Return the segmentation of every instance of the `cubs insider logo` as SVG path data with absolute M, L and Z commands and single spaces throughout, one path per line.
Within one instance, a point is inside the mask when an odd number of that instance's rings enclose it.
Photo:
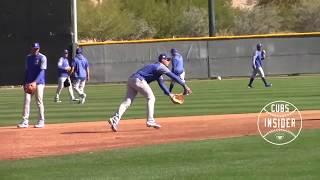
M 263 107 L 258 117 L 257 125 L 261 136 L 268 142 L 275 145 L 284 145 L 289 143 L 296 139 L 300 133 L 302 128 L 302 117 L 300 111 L 292 103 L 284 101 L 275 101 L 270 103 Z

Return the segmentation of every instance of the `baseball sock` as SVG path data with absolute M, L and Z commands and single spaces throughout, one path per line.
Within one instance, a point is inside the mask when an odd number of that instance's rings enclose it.
M 265 78 L 263 77 L 261 78 L 265 85 L 266 87 L 268 85 Z
M 254 80 L 254 78 L 250 78 L 250 82 L 249 82 L 248 86 L 252 86 L 252 84 Z

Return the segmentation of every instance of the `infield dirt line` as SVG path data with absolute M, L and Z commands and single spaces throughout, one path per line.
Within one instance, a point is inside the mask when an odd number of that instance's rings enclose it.
M 172 142 L 177 142 L 193 140 L 213 139 L 235 137 L 259 134 L 257 127 L 257 121 L 258 113 L 252 113 L 248 114 L 233 114 L 219 115 L 197 116 L 158 118 L 157 121 L 163 126 L 159 130 L 147 128 L 144 119 L 124 120 L 120 122 L 119 132 L 113 133 L 106 121 L 57 124 L 47 124 L 45 128 L 41 129 L 30 128 L 24 129 L 18 129 L 15 127 L 0 127 L 0 160 L 20 159 L 45 156 L 68 154 L 91 151 L 140 146 L 148 144 L 160 144 Z M 302 111 L 303 123 L 303 129 L 320 128 L 320 111 Z

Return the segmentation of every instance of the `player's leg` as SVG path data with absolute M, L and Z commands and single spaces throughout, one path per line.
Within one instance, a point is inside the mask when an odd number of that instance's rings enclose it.
M 249 81 L 248 88 L 252 88 L 252 84 L 258 72 L 257 68 L 253 68 L 252 74 Z
M 73 86 L 72 88 L 70 77 L 67 78 L 70 83 L 70 87 L 69 85 L 68 90 L 71 102 L 72 101 L 79 101 L 79 99 L 76 99 L 73 92 Z
M 58 103 L 62 102 L 61 101 L 60 98 L 60 94 L 63 88 L 64 84 L 64 81 L 68 78 L 66 77 L 59 77 L 58 80 L 58 86 L 56 91 L 56 95 L 54 101 Z
M 147 102 L 147 121 L 146 123 L 147 127 L 159 128 L 162 127 L 158 124 L 156 122 L 154 118 L 154 111 L 155 97 L 151 88 L 148 83 L 144 80 L 139 80 L 139 78 L 136 84 L 137 85 L 136 90 L 146 98 Z
M 171 93 L 174 86 L 175 82 L 176 81 L 171 80 L 170 87 L 169 86 L 169 90 Z M 179 77 L 184 83 L 185 81 L 185 72 L 184 72 L 180 74 Z
M 40 128 L 44 127 L 45 119 L 44 114 L 44 110 L 43 97 L 45 85 L 43 84 L 38 84 L 37 87 L 36 94 L 35 92 L 35 97 L 38 108 L 38 121 L 36 125 L 35 124 L 35 128 Z
M 73 88 L 79 96 L 82 94 L 81 90 L 79 89 L 80 83 L 81 80 L 79 79 L 75 79 L 73 84 Z
M 259 66 L 258 71 L 265 86 L 266 87 L 271 87 L 272 86 L 271 82 L 269 85 L 267 82 L 265 78 L 265 75 L 262 67 L 260 67 Z
M 86 100 L 86 96 L 87 96 L 85 92 L 84 94 L 84 90 L 86 81 L 85 79 L 81 80 L 80 79 L 79 87 L 80 93 L 81 91 L 80 98 L 80 103 L 83 104 L 84 104 L 85 100 Z
M 137 90 L 135 88 L 135 81 L 136 81 L 133 77 L 131 80 L 131 77 L 128 81 L 127 86 L 127 91 L 126 96 L 123 101 L 120 105 L 117 113 L 120 120 L 122 116 L 125 112 L 130 106 L 134 100 L 137 94 Z
M 117 111 L 114 115 L 114 116 L 109 119 L 108 121 L 111 126 L 112 130 L 115 132 L 117 131 L 118 125 L 121 118 L 125 112 L 129 107 L 132 103 L 137 94 L 137 92 L 134 87 L 135 85 L 135 81 L 133 78 L 129 78 L 128 82 L 127 83 L 127 91 L 126 96 L 123 101 L 120 105 Z
M 184 72 L 179 75 L 179 76 L 181 80 L 185 83 L 185 72 Z
M 24 103 L 22 115 L 22 121 L 16 126 L 19 128 L 27 128 L 29 125 L 30 107 L 31 99 L 32 95 L 27 93 L 24 93 Z
M 80 84 L 84 83 L 80 81 L 84 81 L 83 80 L 76 78 L 78 79 L 75 79 L 73 87 L 74 89 L 78 94 L 80 98 L 79 103 L 83 103 L 82 102 L 84 103 L 86 97 L 86 93 L 85 95 L 82 90 L 83 88 L 84 87 Z M 83 100 L 84 98 L 84 102 Z

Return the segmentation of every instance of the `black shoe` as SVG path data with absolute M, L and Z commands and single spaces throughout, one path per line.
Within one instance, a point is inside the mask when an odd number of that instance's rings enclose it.
M 272 86 L 271 82 L 270 84 L 265 85 L 265 87 L 272 87 Z

